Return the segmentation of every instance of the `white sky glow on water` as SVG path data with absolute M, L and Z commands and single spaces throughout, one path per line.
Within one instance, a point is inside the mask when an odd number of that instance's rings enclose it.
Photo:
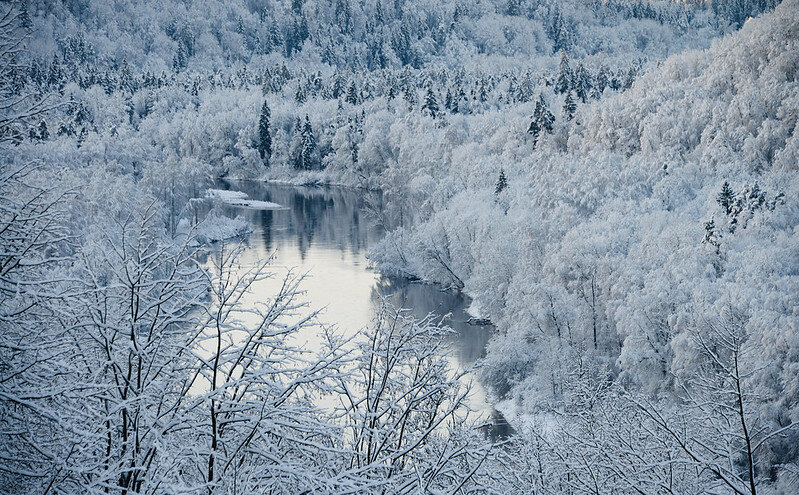
M 297 188 L 236 181 L 231 189 L 245 189 L 251 198 L 276 202 L 289 208 L 284 210 L 256 211 L 239 208 L 223 208 L 228 216 L 243 215 L 253 224 L 254 230 L 245 241 L 246 247 L 239 260 L 244 270 L 274 256 L 272 263 L 273 276 L 254 285 L 248 300 L 252 304 L 270 299 L 278 290 L 288 270 L 307 275 L 301 284 L 308 312 L 320 310 L 319 321 L 345 335 L 353 335 L 369 325 L 384 296 L 394 305 L 408 308 L 418 319 L 432 312 L 438 316 L 452 314 L 445 322 L 454 329 L 449 360 L 454 370 L 465 370 L 481 357 L 492 329 L 466 324 L 466 299 L 458 294 L 435 286 L 416 284 L 403 280 L 387 279 L 370 268 L 366 255 L 369 245 L 379 240 L 382 233 L 372 226 L 364 213 L 356 191 L 318 188 Z M 486 400 L 485 391 L 469 373 L 463 380 L 474 382 L 469 401 L 470 407 L 488 418 L 494 410 Z M 297 346 L 309 351 L 319 350 L 321 342 L 318 327 L 297 334 Z

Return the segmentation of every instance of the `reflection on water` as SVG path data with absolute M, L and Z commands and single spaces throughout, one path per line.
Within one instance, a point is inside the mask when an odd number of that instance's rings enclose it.
M 255 264 L 271 255 L 275 256 L 274 266 L 278 271 L 296 269 L 308 276 L 302 285 L 312 308 L 324 308 L 320 318 L 344 332 L 354 332 L 367 326 L 383 298 L 421 318 L 431 313 L 446 318 L 444 322 L 455 331 L 452 338 L 450 361 L 455 369 L 466 370 L 484 355 L 485 347 L 493 328 L 466 324 L 468 299 L 456 292 L 444 291 L 435 286 L 412 283 L 404 279 L 386 277 L 370 269 L 365 256 L 368 248 L 382 238 L 384 231 L 376 220 L 382 204 L 380 194 L 332 187 L 297 187 L 246 181 L 220 181 L 214 187 L 244 191 L 252 198 L 277 203 L 290 209 L 261 211 L 227 206 L 222 210 L 229 216 L 243 215 L 253 224 L 254 229 L 242 258 L 244 265 Z M 475 382 L 469 405 L 494 423 L 488 433 L 493 437 L 507 436 L 511 429 L 501 416 L 487 403 L 484 389 Z M 265 297 L 276 290 L 277 278 L 257 287 L 255 297 L 261 294 Z M 304 343 L 308 349 L 318 345 L 314 336 L 308 335 Z

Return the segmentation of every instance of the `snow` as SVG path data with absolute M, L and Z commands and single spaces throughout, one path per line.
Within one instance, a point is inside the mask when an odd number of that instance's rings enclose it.
M 470 305 L 465 310 L 467 314 L 475 319 L 486 319 L 482 314 L 481 307 L 476 300 L 472 300 Z
M 246 235 L 252 232 L 252 226 L 246 219 L 241 216 L 230 218 L 220 214 L 216 211 L 212 210 L 201 223 L 196 226 L 195 237 L 197 244 L 208 244 Z M 182 219 L 177 226 L 177 233 L 184 235 L 188 233 L 190 229 L 189 219 Z
M 248 195 L 241 191 L 233 191 L 217 189 L 208 189 L 206 192 L 206 197 L 215 200 L 219 201 L 231 206 L 241 207 L 258 210 L 265 210 L 288 209 L 280 204 L 267 201 L 249 199 Z

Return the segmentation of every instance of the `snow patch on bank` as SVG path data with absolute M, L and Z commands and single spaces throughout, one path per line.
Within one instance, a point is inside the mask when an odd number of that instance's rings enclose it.
M 265 210 L 288 209 L 285 207 L 276 203 L 265 201 L 249 199 L 249 197 L 245 192 L 239 191 L 234 191 L 215 189 L 208 189 L 204 197 L 214 200 L 219 201 L 231 206 L 242 207 L 259 210 Z
M 481 307 L 478 302 L 474 299 L 472 299 L 470 305 L 464 310 L 468 315 L 475 319 L 488 319 L 482 315 Z
M 244 217 L 240 216 L 233 218 L 225 217 L 213 209 L 205 218 L 204 220 L 194 227 L 194 240 L 197 245 L 203 245 L 215 243 L 229 239 L 244 236 L 252 232 L 252 226 Z M 177 235 L 188 235 L 192 227 L 188 219 L 185 218 L 180 220 L 176 230 Z

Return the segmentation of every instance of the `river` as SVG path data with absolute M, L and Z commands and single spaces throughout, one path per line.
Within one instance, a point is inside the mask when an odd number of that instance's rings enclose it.
M 449 359 L 452 367 L 458 370 L 467 370 L 484 355 L 486 343 L 494 330 L 490 325 L 481 326 L 467 323 L 469 299 L 460 293 L 433 285 L 417 283 L 401 278 L 386 276 L 370 268 L 366 255 L 369 248 L 381 239 L 385 231 L 376 219 L 382 206 L 380 194 L 338 187 L 299 187 L 252 181 L 219 180 L 213 187 L 244 192 L 252 199 L 277 203 L 287 208 L 276 210 L 258 210 L 229 206 L 221 207 L 226 216 L 243 215 L 253 226 L 253 232 L 247 239 L 242 261 L 245 265 L 274 256 L 273 268 L 282 276 L 289 268 L 308 275 L 302 284 L 311 309 L 323 308 L 320 317 L 325 323 L 334 325 L 343 333 L 355 332 L 367 326 L 383 298 L 421 318 L 431 313 L 441 317 L 448 315 L 444 322 L 453 329 Z M 493 439 L 507 436 L 511 430 L 504 419 L 487 400 L 485 391 L 474 376 L 466 374 L 464 380 L 471 380 L 473 386 L 468 405 L 488 423 L 487 432 Z M 267 283 L 255 288 L 256 295 L 276 289 Z M 312 349 L 317 343 L 309 335 L 303 345 Z

